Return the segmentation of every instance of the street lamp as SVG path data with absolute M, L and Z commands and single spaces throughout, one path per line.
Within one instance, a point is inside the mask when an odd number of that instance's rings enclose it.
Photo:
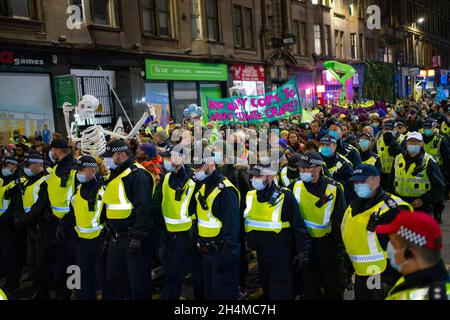
M 421 17 L 416 21 L 420 24 L 422 24 L 423 23 L 425 19 L 422 17 Z

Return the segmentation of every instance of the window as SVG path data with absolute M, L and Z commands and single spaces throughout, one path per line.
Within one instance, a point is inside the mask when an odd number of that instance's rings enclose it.
M 26 19 L 30 19 L 34 18 L 32 13 L 33 5 L 33 1 L 29 0 L 0 0 L 0 16 L 6 16 L 14 18 Z
M 340 58 L 340 47 L 339 42 L 340 38 L 340 34 L 339 30 L 335 30 L 335 53 L 336 57 Z
M 340 33 L 340 54 L 341 58 L 345 58 L 344 53 L 344 33 L 342 30 Z
M 321 55 L 322 51 L 321 46 L 321 25 L 317 24 L 315 24 L 314 27 L 314 44 L 315 52 L 317 55 Z
M 293 45 L 294 54 L 299 55 L 299 40 L 300 28 L 300 24 L 298 20 L 293 20 L 293 32 L 295 36 L 298 39 L 295 42 L 294 47 Z
M 144 33 L 150 34 L 155 36 L 168 37 L 170 36 L 170 2 L 165 0 L 141 0 L 142 12 L 142 17 Z
M 253 48 L 254 46 L 254 41 L 253 34 L 254 36 L 253 25 L 253 16 L 252 9 L 250 8 L 244 8 L 244 28 L 245 44 L 245 48 Z
M 324 32 L 324 52 L 325 56 L 329 56 L 330 54 L 330 38 L 331 30 L 329 25 L 325 25 Z
M 116 0 L 91 0 L 91 10 L 92 20 L 94 24 L 105 25 L 115 27 L 118 25 L 118 20 L 116 6 Z
M 202 38 L 201 25 L 201 18 L 199 4 L 199 0 L 191 0 L 191 22 L 192 30 L 191 28 L 192 34 L 192 39 L 200 39 Z
M 80 22 L 84 22 L 85 11 L 84 2 L 83 0 L 69 0 L 69 5 L 73 5 L 79 7 L 81 15 L 80 18 Z
M 359 58 L 361 61 L 364 60 L 364 50 L 363 46 L 364 44 L 364 39 L 363 34 L 359 34 Z
M 350 36 L 350 41 L 351 55 L 351 59 L 355 60 L 357 57 L 356 40 L 356 33 L 351 33 Z
M 207 32 L 208 40 L 214 41 L 218 41 L 219 39 L 218 17 L 218 13 L 217 0 L 204 0 L 206 1 L 205 5 L 206 11 L 206 28 Z
M 233 7 L 233 30 L 235 42 L 235 46 L 239 48 L 252 49 L 254 48 L 254 37 L 253 18 L 253 14 L 252 10 L 253 9 L 235 5 Z
M 306 24 L 305 22 L 301 22 L 300 25 L 300 32 L 299 41 L 300 51 L 300 55 L 306 55 Z

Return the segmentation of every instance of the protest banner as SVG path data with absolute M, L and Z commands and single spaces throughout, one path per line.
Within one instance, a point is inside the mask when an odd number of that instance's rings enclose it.
M 294 79 L 292 79 L 276 90 L 262 95 L 246 96 L 241 96 L 218 99 L 207 99 L 207 105 L 208 117 L 210 121 L 216 121 L 222 124 L 258 124 L 278 120 L 302 113 L 298 90 Z

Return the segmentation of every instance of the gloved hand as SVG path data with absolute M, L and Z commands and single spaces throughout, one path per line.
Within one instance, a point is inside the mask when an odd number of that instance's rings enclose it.
M 217 267 L 217 271 L 220 273 L 222 273 L 226 271 L 227 269 L 227 260 L 223 254 L 221 254 L 218 259 L 216 263 Z
M 60 241 L 64 241 L 65 237 L 63 227 L 59 226 L 56 229 L 56 239 Z
M 141 240 L 133 238 L 130 240 L 129 247 L 129 251 L 130 255 L 135 256 L 141 255 L 142 247 Z

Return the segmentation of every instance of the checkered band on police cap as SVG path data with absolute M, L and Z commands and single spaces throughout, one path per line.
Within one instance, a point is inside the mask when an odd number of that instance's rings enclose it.
M 416 245 L 421 247 L 425 247 L 427 243 L 427 241 L 426 237 L 415 232 L 403 226 L 401 226 L 397 233 L 398 235 L 406 240 L 407 240 Z

